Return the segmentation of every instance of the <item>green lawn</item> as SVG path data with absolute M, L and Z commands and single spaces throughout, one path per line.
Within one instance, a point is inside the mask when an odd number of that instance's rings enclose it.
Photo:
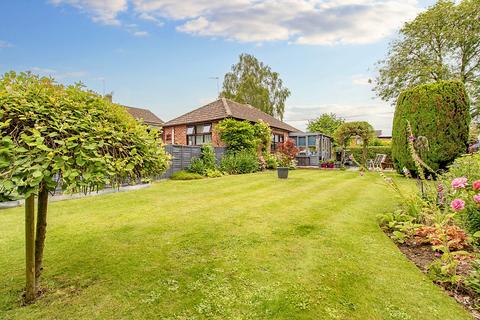
M 404 257 L 378 227 L 375 216 L 394 207 L 395 198 L 375 173 L 362 177 L 353 172 L 298 170 L 290 173 L 289 180 L 278 180 L 273 172 L 191 181 L 164 181 L 142 190 L 53 203 L 50 207 L 44 279 L 49 292 L 33 306 L 21 307 L 19 298 L 24 279 L 23 262 L 23 208 L 0 210 L 0 319 L 457 319 L 470 319 L 469 314 L 439 288 L 435 286 L 410 262 Z

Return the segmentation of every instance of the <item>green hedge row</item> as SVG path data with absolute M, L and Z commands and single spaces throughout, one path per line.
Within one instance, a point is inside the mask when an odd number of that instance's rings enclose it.
M 433 170 L 444 169 L 460 155 L 466 152 L 469 133 L 470 114 L 469 109 L 469 100 L 463 84 L 458 81 L 440 81 L 435 83 L 422 85 L 412 88 L 401 93 L 398 99 L 393 122 L 392 143 L 392 155 L 396 169 L 400 171 L 405 167 L 413 173 L 417 172 L 408 147 L 409 133 L 407 127 L 407 120 L 411 123 L 413 138 L 416 142 L 418 137 L 422 136 L 428 138 L 428 150 L 420 152 L 423 159 Z
M 389 146 L 371 146 L 367 147 L 367 160 L 374 159 L 375 159 L 376 155 L 379 154 L 385 154 L 387 155 L 389 159 L 391 159 L 392 153 L 391 147 Z M 357 147 L 349 147 L 346 151 L 347 156 L 353 154 L 353 155 L 357 161 L 362 162 L 363 156 L 363 150 L 361 146 Z

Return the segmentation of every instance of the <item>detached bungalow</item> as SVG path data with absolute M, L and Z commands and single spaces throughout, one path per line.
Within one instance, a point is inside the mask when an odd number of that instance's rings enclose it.
M 151 127 L 156 128 L 160 130 L 162 129 L 164 122 L 154 114 L 154 113 L 147 109 L 138 108 L 130 107 L 125 106 L 127 112 L 138 121 L 143 121 L 144 124 L 146 124 Z
M 252 122 L 256 122 L 262 120 L 268 124 L 272 131 L 272 142 L 271 149 L 275 150 L 278 143 L 284 142 L 292 132 L 298 132 L 301 131 L 249 105 L 241 104 L 225 98 L 221 98 L 206 105 L 187 113 L 167 122 L 163 126 L 163 136 L 165 144 L 192 145 L 201 145 L 206 143 L 210 143 L 214 146 L 222 146 L 223 144 L 220 140 L 214 129 L 218 122 L 227 118 L 232 118 L 238 120 L 247 120 Z

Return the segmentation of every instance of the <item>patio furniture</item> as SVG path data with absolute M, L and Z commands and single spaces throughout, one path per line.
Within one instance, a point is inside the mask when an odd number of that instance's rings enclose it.
M 377 154 L 374 160 L 369 160 L 367 164 L 368 164 L 368 169 L 370 170 L 374 170 L 378 168 L 383 169 L 382 164 L 383 163 L 386 161 L 387 155 L 383 154 Z

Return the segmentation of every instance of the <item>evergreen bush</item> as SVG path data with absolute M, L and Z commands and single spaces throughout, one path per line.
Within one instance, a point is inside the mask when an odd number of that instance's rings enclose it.
M 458 81 L 440 81 L 435 83 L 423 85 L 402 92 L 398 98 L 393 122 L 392 143 L 392 156 L 395 167 L 399 172 L 405 167 L 416 174 L 416 168 L 408 148 L 408 139 L 417 139 L 421 136 L 423 141 L 428 140 L 428 150 L 419 150 L 420 156 L 433 170 L 444 169 L 458 156 L 466 151 L 469 132 L 470 117 L 469 106 L 469 100 L 463 84 Z M 409 137 L 407 126 L 407 119 L 410 123 L 415 137 Z

